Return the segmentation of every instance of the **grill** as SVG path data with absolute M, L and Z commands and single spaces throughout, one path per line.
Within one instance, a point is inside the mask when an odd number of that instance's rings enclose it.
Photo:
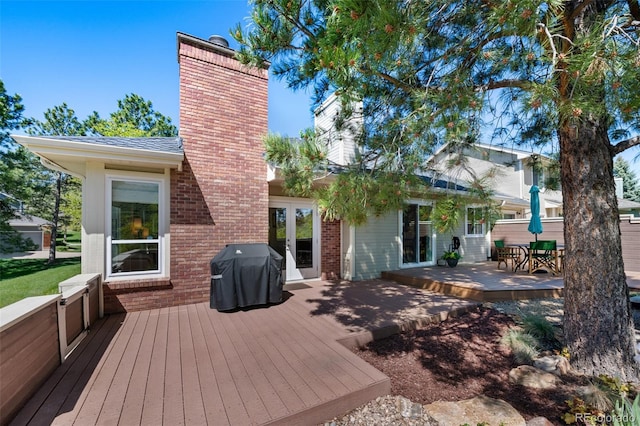
M 210 261 L 211 275 L 210 307 L 219 311 L 226 311 L 245 307 L 282 302 L 282 275 L 283 257 L 267 244 L 256 243 L 252 244 L 229 244 Z

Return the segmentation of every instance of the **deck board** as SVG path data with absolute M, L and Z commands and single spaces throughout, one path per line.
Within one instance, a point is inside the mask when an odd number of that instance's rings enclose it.
M 202 397 L 199 370 L 196 360 L 195 348 L 193 334 L 193 322 L 198 323 L 198 319 L 192 316 L 188 306 L 184 306 L 179 312 L 180 322 L 180 333 L 181 363 L 185 365 L 192 365 L 196 368 L 189 368 L 183 369 L 183 390 L 185 425 L 201 425 L 206 423 L 206 417 L 203 398 Z
M 269 322 L 261 321 L 256 321 L 255 316 L 240 316 L 246 326 L 246 330 L 251 334 L 257 346 L 266 354 L 267 358 L 262 358 L 265 364 L 265 368 L 278 372 L 284 380 L 285 388 L 280 391 L 290 394 L 289 388 L 294 395 L 285 398 L 290 409 L 293 410 L 311 405 L 315 401 L 324 390 L 321 386 L 312 387 L 305 381 L 303 371 L 295 364 L 291 362 L 291 359 L 296 357 L 290 346 L 285 343 L 281 336 L 280 330 L 272 330 L 268 335 L 264 329 L 269 327 Z
M 231 316 L 222 314 L 217 318 L 220 323 L 219 334 L 220 343 L 224 350 L 224 354 L 232 376 L 241 400 L 251 420 L 252 424 L 258 424 L 264 422 L 267 410 L 256 389 L 255 385 L 243 363 L 244 354 L 240 353 L 231 340 L 229 331 L 231 320 Z
M 179 316 L 178 311 L 183 307 L 170 307 L 169 314 L 165 371 L 163 415 L 163 424 L 184 424 L 184 410 L 182 389 L 182 372 L 180 338 L 180 331 Z
M 221 396 L 227 422 L 232 425 L 239 424 L 249 424 L 250 420 L 249 416 L 245 408 L 235 383 L 218 337 L 218 328 L 220 325 L 215 317 L 214 312 L 203 304 L 198 306 L 199 310 L 205 310 L 203 325 L 203 329 L 207 337 L 206 342 L 210 355 L 216 380 Z M 219 422 L 224 424 L 224 417 Z
M 234 319 L 226 322 L 225 327 L 228 331 L 231 342 L 241 356 L 242 363 L 254 387 L 270 417 L 275 418 L 281 417 L 287 413 L 287 408 L 275 390 L 273 384 L 267 379 L 267 373 L 270 369 L 270 366 L 262 364 L 255 354 L 259 347 L 253 339 L 246 335 L 244 328 Z
M 206 423 L 213 424 L 228 424 L 228 419 L 222 401 L 222 397 L 216 379 L 214 368 L 207 344 L 203 327 L 203 321 L 208 320 L 202 317 L 206 315 L 205 305 L 190 305 L 188 308 L 190 315 L 193 319 L 191 322 L 194 347 L 195 361 L 197 366 L 200 383 L 200 389 L 204 407 L 204 412 Z
M 118 367 L 124 355 L 128 343 L 135 329 L 136 324 L 139 317 L 139 313 L 133 313 L 127 317 L 115 338 L 112 342 L 103 363 L 98 365 L 81 394 L 77 404 L 69 414 L 74 424 L 83 425 L 96 424 L 110 389 L 114 381 Z
M 163 414 L 163 407 L 165 376 L 165 369 L 168 341 L 169 308 L 162 309 L 151 311 L 150 317 L 150 321 L 155 324 L 155 332 L 153 336 L 150 363 L 148 369 L 148 374 L 143 403 L 142 411 L 141 424 L 146 425 L 158 425 L 162 424 Z M 148 331 L 152 332 L 151 326 Z
M 288 366 L 270 340 L 261 338 L 259 334 L 261 332 L 260 328 L 251 323 L 247 322 L 247 316 L 238 316 L 239 328 L 246 330 L 243 338 L 249 340 L 254 344 L 247 343 L 247 348 L 251 351 L 252 355 L 256 362 L 256 366 L 263 372 L 264 378 L 271 386 L 275 395 L 279 398 L 283 411 L 279 416 L 277 412 L 271 414 L 279 417 L 284 415 L 290 411 L 294 412 L 303 408 L 305 405 L 303 401 L 296 391 L 296 382 L 299 378 Z M 310 389 L 306 391 L 312 393 Z
M 140 343 L 140 349 L 137 355 L 134 366 L 124 400 L 119 418 L 126 419 L 131 419 L 132 423 L 137 423 L 141 422 L 145 394 L 147 390 L 147 379 L 151 363 L 153 342 L 155 336 L 157 325 L 157 315 L 151 315 L 151 311 L 147 311 L 146 314 L 143 338 Z
M 117 424 L 119 420 L 126 400 L 125 397 L 130 386 L 135 364 L 138 357 L 141 346 L 145 333 L 149 311 L 137 313 L 136 324 L 128 341 L 110 387 L 99 414 L 96 425 L 110 425 Z

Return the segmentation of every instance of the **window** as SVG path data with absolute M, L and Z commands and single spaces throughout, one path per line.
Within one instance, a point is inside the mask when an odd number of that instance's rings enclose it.
M 157 274 L 161 273 L 162 257 L 162 210 L 160 206 L 163 188 L 162 181 L 142 180 L 126 180 L 118 178 L 109 178 L 107 192 L 111 209 L 107 228 L 108 276 L 139 275 Z
M 432 206 L 428 205 L 410 204 L 406 204 L 402 214 L 402 263 L 424 263 L 433 261 L 433 236 L 432 226 L 430 218 L 431 214 Z
M 537 166 L 532 168 L 532 184 L 537 186 L 540 188 L 544 187 L 544 174 L 543 170 L 541 166 Z
M 484 213 L 482 207 L 468 207 L 466 214 L 466 235 L 484 235 Z

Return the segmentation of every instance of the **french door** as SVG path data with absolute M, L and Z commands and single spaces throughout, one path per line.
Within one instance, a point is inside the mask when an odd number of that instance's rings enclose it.
M 319 251 L 319 221 L 316 207 L 310 202 L 284 202 L 271 201 L 269 207 L 269 245 L 285 258 L 286 281 L 291 281 L 318 277 Z

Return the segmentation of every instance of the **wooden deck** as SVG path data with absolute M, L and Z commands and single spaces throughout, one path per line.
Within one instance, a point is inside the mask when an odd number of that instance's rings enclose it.
M 378 396 L 390 393 L 390 383 L 387 377 L 356 356 L 338 340 L 351 346 L 372 339 L 377 331 L 406 327 L 408 323 L 442 318 L 447 312 L 465 309 L 475 304 L 387 282 L 377 280 L 367 283 L 337 285 L 321 282 L 303 286 L 285 293 L 289 298 L 279 305 L 221 314 L 206 304 L 199 304 L 109 316 L 97 324 L 85 340 L 18 414 L 11 424 L 110 425 L 170 425 L 187 424 L 197 425 L 318 424 L 349 411 Z M 391 309 L 384 305 L 391 300 L 395 301 Z
M 549 273 L 529 274 L 525 271 L 513 272 L 508 268 L 497 269 L 497 262 L 480 262 L 472 264 L 459 264 L 454 268 L 440 266 L 413 268 L 384 272 L 381 277 L 400 283 L 446 295 L 464 298 L 481 302 L 486 302 L 540 298 L 557 298 L 563 296 L 564 281 L 561 275 L 555 276 Z M 627 271 L 627 282 L 631 290 L 640 290 L 640 272 Z

